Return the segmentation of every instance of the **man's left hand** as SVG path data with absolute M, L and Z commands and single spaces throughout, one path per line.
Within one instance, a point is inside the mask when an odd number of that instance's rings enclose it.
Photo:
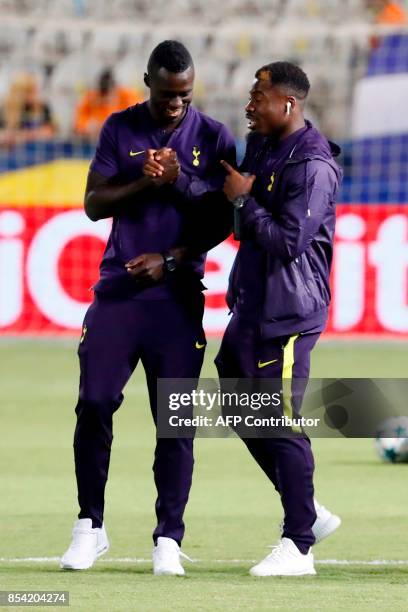
M 145 254 L 142 254 L 126 263 L 125 268 L 132 277 L 139 280 L 149 280 L 157 282 L 163 278 L 164 274 L 164 257 L 159 253 L 149 253 Z
M 161 186 L 166 183 L 171 183 L 176 180 L 180 172 L 180 165 L 175 151 L 167 147 L 165 147 L 158 150 L 148 149 L 146 160 L 143 166 L 143 171 L 144 175 L 154 179 L 156 186 Z
M 249 194 L 256 177 L 255 175 L 245 176 L 241 174 L 225 161 L 221 161 L 221 163 L 227 172 L 225 180 L 223 190 L 229 201 L 233 202 L 238 196 Z

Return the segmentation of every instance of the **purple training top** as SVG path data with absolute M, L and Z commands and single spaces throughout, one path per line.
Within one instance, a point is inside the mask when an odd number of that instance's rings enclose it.
M 321 332 L 325 327 L 330 299 L 329 277 L 332 259 L 335 222 L 335 206 L 342 173 L 333 158 L 341 152 L 338 146 L 330 142 L 306 120 L 306 127 L 299 130 L 277 145 L 272 139 L 252 131 L 248 138 L 244 169 L 256 175 L 256 180 L 241 212 L 242 240 L 230 277 L 227 300 L 230 309 L 258 323 L 263 339 L 308 332 Z
M 262 311 L 264 300 L 264 286 L 267 267 L 267 252 L 252 236 L 241 241 L 237 258 L 239 262 L 240 280 L 237 292 L 235 309 L 242 319 L 258 323 Z M 276 174 L 284 165 L 297 141 L 306 131 L 307 126 L 298 130 L 283 140 L 268 139 L 268 144 L 263 157 L 261 153 L 253 160 L 246 154 L 240 168 L 241 173 L 242 171 L 259 174 L 264 171 L 267 184 L 259 180 L 255 182 L 252 192 L 253 197 L 262 202 L 265 189 L 271 182 L 271 176 Z
M 143 177 L 142 169 L 145 158 L 143 152 L 150 148 L 170 147 L 176 151 L 182 170 L 175 183 L 158 188 L 149 188 L 135 194 L 134 199 L 114 217 L 112 229 L 100 267 L 100 278 L 94 289 L 99 292 L 131 295 L 139 299 L 158 299 L 167 298 L 174 294 L 174 287 L 165 279 L 162 283 L 151 285 L 141 284 L 132 279 L 124 267 L 126 262 L 143 253 L 162 252 L 179 245 L 187 216 L 205 193 L 221 190 L 225 174 L 220 162 L 222 158 L 233 163 L 235 159 L 235 144 L 232 136 L 225 126 L 190 106 L 182 122 L 170 133 L 155 123 L 148 110 L 147 101 L 110 116 L 102 128 L 91 169 L 116 183 L 125 184 Z M 184 265 L 184 270 L 189 270 L 190 278 L 198 280 L 203 277 L 205 256 Z

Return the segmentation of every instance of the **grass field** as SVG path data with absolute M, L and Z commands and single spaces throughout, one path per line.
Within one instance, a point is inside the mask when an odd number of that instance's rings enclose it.
M 156 578 L 151 575 L 151 531 L 154 524 L 153 505 L 155 497 L 151 469 L 154 434 L 147 403 L 142 370 L 138 369 L 127 389 L 125 402 L 117 414 L 105 519 L 111 542 L 111 549 L 90 572 L 61 572 L 56 559 L 66 549 L 77 510 L 72 457 L 72 443 L 78 370 L 74 344 L 67 342 L 1 341 L 0 346 L 1 379 L 0 392 L 1 427 L 0 590 L 69 590 L 71 609 L 140 611 L 189 610 L 326 610 L 408 610 L 408 465 L 383 465 L 377 460 L 370 440 L 314 440 L 316 463 L 316 492 L 319 500 L 342 516 L 343 524 L 338 533 L 315 549 L 318 576 L 287 579 L 253 579 L 246 573 L 251 564 L 267 554 L 267 545 L 276 542 L 281 513 L 279 499 L 238 439 L 200 439 L 196 441 L 196 467 L 191 497 L 185 517 L 187 528 L 183 549 L 198 562 L 186 564 L 186 578 Z M 402 344 L 321 343 L 314 355 L 313 372 L 314 376 L 407 376 L 408 348 Z M 204 374 L 214 376 L 212 361 L 217 344 L 210 342 Z M 366 563 L 384 559 L 384 565 Z

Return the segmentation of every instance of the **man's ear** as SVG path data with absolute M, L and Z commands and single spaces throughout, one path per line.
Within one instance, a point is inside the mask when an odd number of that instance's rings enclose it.
M 144 82 L 147 87 L 150 88 L 150 78 L 148 74 L 146 73 L 144 73 Z
M 294 110 L 296 107 L 298 102 L 296 98 L 293 96 L 288 96 L 287 99 L 287 103 L 288 101 L 291 105 L 291 110 Z

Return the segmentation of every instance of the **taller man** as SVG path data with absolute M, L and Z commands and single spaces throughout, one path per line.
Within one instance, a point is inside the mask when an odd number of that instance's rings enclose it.
M 74 446 L 75 462 L 80 512 L 74 527 L 72 543 L 60 561 L 63 569 L 88 569 L 109 546 L 103 523 L 105 486 L 107 481 L 112 439 L 112 416 L 122 403 L 122 391 L 140 359 L 145 370 L 152 414 L 156 423 L 156 378 L 199 378 L 206 342 L 202 326 L 203 300 L 201 279 L 203 275 L 204 256 L 185 258 L 177 265 L 177 245 L 183 242 L 187 220 L 202 203 L 203 197 L 222 188 L 225 176 L 220 160 L 235 161 L 235 147 L 233 137 L 224 126 L 190 106 L 193 91 L 194 69 L 191 55 L 180 42 L 165 41 L 152 50 L 144 82 L 150 90 L 149 100 L 110 116 L 103 127 L 89 174 L 85 197 L 85 211 L 93 221 L 113 216 L 113 226 L 100 268 L 100 279 L 94 288 L 96 296 L 85 317 L 79 351 L 81 373 Z M 157 439 L 153 469 L 157 493 L 153 559 L 154 574 L 183 574 L 179 548 L 184 532 L 183 515 L 191 486 L 193 466 L 193 441 L 189 439 Z M 152 166 L 161 170 L 154 176 L 146 175 Z
M 277 62 L 265 66 L 257 71 L 246 109 L 250 130 L 245 157 L 241 169 L 251 176 L 244 176 L 225 163 L 228 174 L 224 187 L 226 196 L 241 212 L 241 243 L 231 274 L 227 300 L 233 315 L 223 339 L 216 363 L 221 378 L 253 378 L 290 379 L 294 391 L 294 379 L 299 384 L 309 377 L 310 354 L 326 324 L 330 296 L 329 281 L 335 221 L 335 201 L 342 173 L 332 158 L 339 153 L 338 147 L 329 143 L 303 116 L 304 105 L 310 86 L 306 75 L 298 66 L 285 62 Z M 337 527 L 340 520 L 320 506 L 315 507 L 313 497 L 313 478 L 314 464 L 310 441 L 306 436 L 293 437 L 259 438 L 244 439 L 249 451 L 280 494 L 285 514 L 281 541 L 274 551 L 250 571 L 255 576 L 315 574 L 314 563 L 310 547 Z M 299 411 L 299 401 L 294 408 Z

